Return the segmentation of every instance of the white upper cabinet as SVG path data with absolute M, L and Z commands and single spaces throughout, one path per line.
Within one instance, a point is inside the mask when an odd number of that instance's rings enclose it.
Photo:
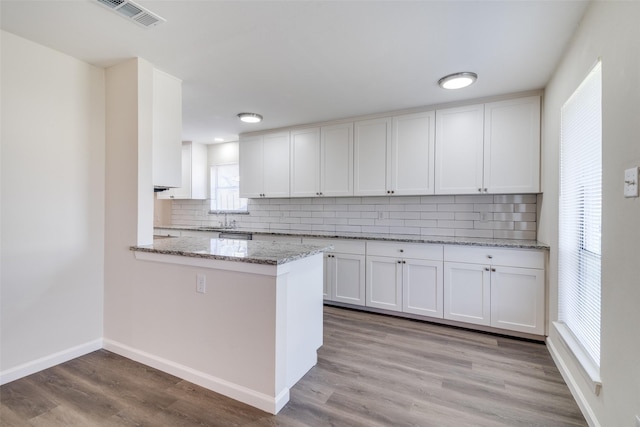
M 290 147 L 291 161 L 291 197 L 312 197 L 320 195 L 320 128 L 308 128 L 310 129 L 295 130 L 291 131 Z
M 262 177 L 263 177 L 263 136 L 256 136 L 254 137 L 241 137 L 239 141 L 239 187 L 240 197 L 251 198 L 263 197 L 264 190 Z
M 477 193 L 483 186 L 483 139 L 484 117 L 484 105 L 480 104 L 440 110 L 436 110 L 436 140 L 435 157 L 436 165 L 435 194 L 466 194 Z
M 354 196 L 373 196 L 390 194 L 387 184 L 388 180 L 387 172 L 390 168 L 390 151 L 392 118 L 384 118 L 354 122 Z
M 347 123 L 330 126 L 325 126 L 321 128 L 320 163 L 320 189 L 321 195 L 328 196 L 353 196 L 353 123 Z
M 289 132 L 283 132 L 249 137 L 241 137 L 239 143 L 240 196 L 247 198 L 270 197 L 289 197 Z
M 500 101 L 337 124 L 240 138 L 241 197 L 319 197 L 452 194 L 523 194 L 540 192 L 540 95 Z
M 353 123 L 348 123 L 320 128 L 310 128 L 291 131 L 291 197 L 344 196 L 353 195 Z
M 540 96 L 522 98 L 440 110 L 436 110 L 436 194 L 467 194 L 490 193 L 494 194 L 525 193 L 536 193 L 540 191 Z
M 208 162 L 206 145 L 197 143 L 187 142 L 182 142 L 181 163 L 182 168 L 181 185 L 158 194 L 158 199 L 206 199 L 208 194 L 207 187 L 207 181 L 208 175 L 207 166 Z
M 160 187 L 179 187 L 181 183 L 181 168 L 182 118 L 182 81 L 163 72 L 153 69 L 153 116 L 152 121 L 153 125 L 152 132 L 153 148 L 152 161 L 153 185 Z
M 389 189 L 398 195 L 421 195 L 434 194 L 435 136 L 435 111 L 393 117 L 392 124 L 391 169 L 391 181 Z
M 484 155 L 484 187 L 488 192 L 496 194 L 515 193 L 537 193 L 540 189 L 540 96 L 534 96 L 525 98 L 489 103 L 485 104 Z
M 434 193 L 434 165 L 435 115 L 432 111 L 428 112 L 355 122 L 354 177 L 354 195 L 422 195 Z

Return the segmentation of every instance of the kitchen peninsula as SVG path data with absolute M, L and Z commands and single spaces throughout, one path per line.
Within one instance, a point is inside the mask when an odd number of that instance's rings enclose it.
M 289 390 L 317 361 L 317 350 L 322 344 L 322 300 L 323 264 L 323 246 L 196 237 L 155 239 L 152 245 L 134 246 L 130 248 L 145 272 L 144 283 L 154 283 L 148 288 L 148 304 L 135 314 L 132 323 L 134 348 L 107 340 L 104 347 L 271 413 L 276 413 L 289 401 Z

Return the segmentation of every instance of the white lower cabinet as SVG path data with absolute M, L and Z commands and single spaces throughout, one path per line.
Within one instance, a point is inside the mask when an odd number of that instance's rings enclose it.
M 500 266 L 492 268 L 491 277 L 491 326 L 505 329 L 542 335 L 544 334 L 545 315 L 544 302 L 545 298 L 544 285 L 544 269 L 515 268 Z
M 366 305 L 371 307 L 441 318 L 443 314 L 442 294 L 443 286 L 442 261 L 443 247 L 439 245 L 381 242 L 367 242 Z
M 324 259 L 324 299 L 348 304 L 365 306 L 365 242 L 360 240 L 303 238 L 303 244 L 332 245 L 333 249 L 325 252 Z
M 402 311 L 402 261 L 394 258 L 377 256 L 366 256 L 366 306 L 396 311 Z
M 334 253 L 329 253 L 327 256 L 327 284 L 328 294 L 331 300 L 356 305 L 365 305 L 365 256 L 361 255 Z
M 302 243 L 334 246 L 332 250 L 325 252 L 324 281 L 324 300 L 465 323 L 541 336 L 545 334 L 545 252 L 540 250 L 415 243 L 333 239 L 303 238 Z
M 447 246 L 444 253 L 444 318 L 464 322 L 544 336 L 545 330 L 545 302 L 544 255 L 542 251 L 481 247 L 461 247 Z
M 408 259 L 403 261 L 403 283 L 402 287 L 403 291 L 403 312 L 439 318 L 443 318 L 443 276 L 442 261 L 424 260 Z
M 485 270 L 485 266 L 475 264 L 444 262 L 444 288 L 445 292 L 444 299 L 444 318 L 446 319 L 482 325 L 490 326 L 490 271 Z

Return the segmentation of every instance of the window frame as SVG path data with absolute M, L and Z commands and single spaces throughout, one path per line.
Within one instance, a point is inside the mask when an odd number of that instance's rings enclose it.
M 238 209 L 221 209 L 216 204 L 215 208 L 213 203 L 217 203 L 217 189 L 222 188 L 217 185 L 218 175 L 218 168 L 226 166 L 239 166 L 239 162 L 232 162 L 228 163 L 222 163 L 209 165 L 209 181 L 208 179 L 210 201 L 209 206 L 209 214 L 249 214 L 248 205 L 248 199 L 239 197 L 239 182 L 237 187 L 224 187 L 230 189 L 236 188 L 238 197 L 240 202 L 240 208 Z M 216 184 L 214 186 L 214 176 L 216 180 Z M 244 204 L 244 209 L 241 208 Z

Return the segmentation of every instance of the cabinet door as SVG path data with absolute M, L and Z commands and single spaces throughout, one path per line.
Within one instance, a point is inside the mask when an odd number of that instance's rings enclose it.
M 490 325 L 490 282 L 491 278 L 489 267 L 475 264 L 444 262 L 444 318 L 452 320 L 488 326 Z
M 295 130 L 291 132 L 291 197 L 314 197 L 320 195 L 319 185 L 320 173 L 320 128 L 312 128 L 310 129 Z
M 191 167 L 192 145 L 191 143 L 182 143 L 181 166 L 182 170 L 181 187 L 171 189 L 173 198 L 178 199 L 186 199 L 190 198 L 192 184 L 191 173 Z
M 323 196 L 353 196 L 353 123 L 337 125 L 322 127 L 321 132 L 320 167 L 320 177 L 321 181 L 320 190 Z
M 396 311 L 402 311 L 402 264 L 400 260 L 394 258 L 374 256 L 366 256 L 366 306 Z
M 484 191 L 483 182 L 483 147 L 484 105 L 480 104 L 436 111 L 435 168 L 435 194 L 476 194 Z
M 207 145 L 199 143 L 192 143 L 191 160 L 191 190 L 190 199 L 205 199 L 209 198 L 209 184 L 208 180 L 209 176 L 208 165 L 208 150 Z
M 540 96 L 534 96 L 525 98 L 489 103 L 485 104 L 484 169 L 484 186 L 492 193 L 502 194 L 509 193 L 538 193 L 540 189 Z
M 191 194 L 191 143 L 187 142 L 183 142 L 181 152 L 181 183 L 179 187 L 169 189 L 158 194 L 158 199 L 189 199 Z
M 496 266 L 492 268 L 491 279 L 491 326 L 516 331 L 544 335 L 545 329 L 545 313 L 544 270 Z
M 333 253 L 332 256 L 332 262 L 334 269 L 332 273 L 332 299 L 335 301 L 357 305 L 365 306 L 365 255 L 360 255 Z
M 442 261 L 436 261 L 408 259 L 403 261 L 403 271 L 402 275 L 403 281 L 403 311 L 409 313 L 439 318 L 443 318 L 443 282 Z
M 391 118 L 384 118 L 355 122 L 354 127 L 354 195 L 359 196 L 387 195 L 387 185 L 388 179 L 387 174 L 390 168 Z
M 262 136 L 241 138 L 239 142 L 239 151 L 240 197 L 247 198 L 256 198 L 261 197 L 263 190 L 263 140 Z
M 265 197 L 289 197 L 290 192 L 289 185 L 289 172 L 290 168 L 289 149 L 289 132 L 284 133 L 272 134 L 264 135 L 263 146 L 263 174 L 262 178 L 264 183 L 263 190 Z
M 435 111 L 393 117 L 391 155 L 391 182 L 390 187 L 397 195 L 417 195 L 434 194 L 435 136 Z
M 183 142 L 182 147 L 182 183 L 181 187 L 169 190 L 169 198 L 174 199 L 206 199 L 208 191 L 207 178 L 208 178 L 207 163 L 207 147 L 203 144 L 188 142 Z
M 161 71 L 153 69 L 153 101 L 152 120 L 153 124 L 152 133 L 153 146 L 152 155 L 152 170 L 154 186 L 169 187 L 177 187 L 181 185 L 180 158 L 182 139 L 182 81 Z

